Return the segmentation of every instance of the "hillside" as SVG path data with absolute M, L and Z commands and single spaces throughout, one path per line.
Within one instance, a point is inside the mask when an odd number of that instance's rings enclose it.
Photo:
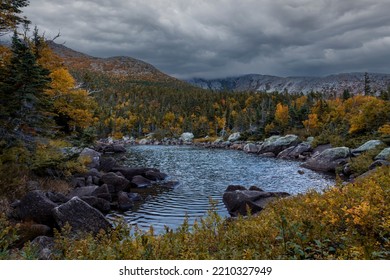
M 324 77 L 283 77 L 254 74 L 228 78 L 211 80 L 195 78 L 187 81 L 190 83 L 201 88 L 214 90 L 218 91 L 222 90 L 241 91 L 283 92 L 287 90 L 290 93 L 302 93 L 306 94 L 312 91 L 316 92 L 320 92 L 328 95 L 336 93 L 339 95 L 346 89 L 355 94 L 364 92 L 364 73 L 343 73 Z M 390 74 L 385 74 L 369 73 L 370 85 L 373 92 L 379 92 L 387 89 L 390 85 Z
M 111 76 L 123 77 L 128 80 L 153 82 L 174 83 L 184 83 L 163 73 L 150 64 L 140 60 L 129 57 L 122 56 L 118 56 L 106 58 L 100 58 L 91 56 L 78 52 L 67 47 L 66 46 L 49 41 L 48 43 L 51 49 L 64 60 L 65 65 L 73 72 L 76 71 L 86 71 L 97 72 L 103 74 L 107 74 Z

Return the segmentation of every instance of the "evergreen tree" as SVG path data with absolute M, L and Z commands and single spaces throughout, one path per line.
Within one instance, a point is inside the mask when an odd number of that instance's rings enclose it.
M 9 64 L 2 70 L 3 81 L 0 86 L 1 104 L 4 110 L 1 115 L 2 121 L 6 120 L 10 132 L 19 132 L 33 134 L 42 134 L 50 123 L 51 118 L 50 113 L 51 101 L 44 91 L 47 88 L 50 81 L 49 75 L 49 71 L 38 65 L 35 56 L 29 46 L 28 38 L 20 39 L 15 31 L 12 40 L 12 56 Z

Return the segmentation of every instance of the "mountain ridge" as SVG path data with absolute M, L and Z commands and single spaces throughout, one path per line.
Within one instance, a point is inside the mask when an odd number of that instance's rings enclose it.
M 130 79 L 138 81 L 173 83 L 183 82 L 162 72 L 152 65 L 144 61 L 127 56 L 116 56 L 105 58 L 96 57 L 77 51 L 76 51 L 61 44 L 58 44 L 52 41 L 47 42 L 53 52 L 54 52 L 64 60 L 64 64 L 71 70 L 77 70 L 75 71 L 85 70 L 129 78 Z
M 334 94 L 341 95 L 345 89 L 354 94 L 363 93 L 365 84 L 365 73 L 361 72 L 352 72 L 350 73 L 345 73 L 333 74 L 322 77 L 310 76 L 298 76 L 282 77 L 270 75 L 250 74 L 240 76 L 236 76 L 218 79 L 209 79 L 195 78 L 187 80 L 188 83 L 201 88 L 217 91 L 225 90 L 232 91 L 275 92 L 273 91 L 295 93 L 302 93 L 307 94 L 312 91 L 327 94 Z M 390 74 L 374 73 L 368 73 L 371 88 L 373 93 L 378 93 L 383 90 L 387 90 L 390 85 Z

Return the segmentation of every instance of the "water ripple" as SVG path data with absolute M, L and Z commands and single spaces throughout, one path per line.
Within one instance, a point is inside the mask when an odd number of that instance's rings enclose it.
M 171 228 L 177 228 L 187 216 L 191 222 L 205 215 L 210 207 L 210 198 L 217 202 L 217 212 L 223 216 L 228 216 L 227 212 L 221 200 L 224 191 L 228 185 L 235 184 L 248 186 L 256 185 L 267 191 L 284 191 L 292 194 L 303 193 L 310 189 L 322 190 L 333 183 L 333 178 L 305 169 L 303 174 L 298 173 L 300 163 L 269 158 L 263 158 L 256 155 L 246 154 L 240 151 L 226 150 L 210 150 L 189 146 L 130 146 L 123 164 L 132 167 L 152 167 L 157 168 L 170 175 L 168 180 L 179 181 L 179 185 L 172 190 L 163 192 L 153 197 L 133 211 L 129 211 L 123 214 L 124 219 L 130 224 L 135 224 L 140 228 L 148 229 L 152 224 L 156 232 L 163 232 L 165 225 Z

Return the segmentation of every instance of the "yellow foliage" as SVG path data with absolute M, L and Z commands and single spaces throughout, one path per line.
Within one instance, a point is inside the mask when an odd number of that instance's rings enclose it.
M 288 125 L 289 119 L 289 110 L 288 105 L 284 105 L 280 103 L 278 103 L 276 107 L 275 115 L 275 119 L 278 124 L 282 127 L 286 127 Z
M 381 135 L 385 136 L 390 135 L 390 123 L 386 123 L 388 124 L 385 124 L 378 129 L 378 131 Z

